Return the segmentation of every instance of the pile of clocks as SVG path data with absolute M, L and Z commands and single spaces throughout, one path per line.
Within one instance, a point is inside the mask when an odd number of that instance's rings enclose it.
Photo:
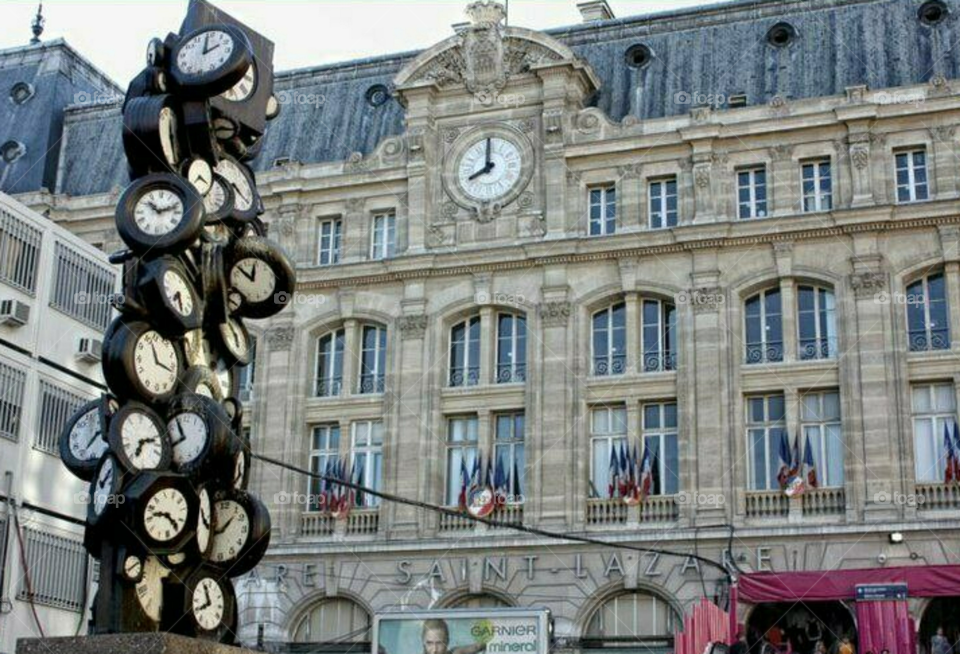
M 256 54 L 246 31 L 234 24 L 214 23 L 149 44 L 146 69 L 130 84 L 123 108 L 123 140 L 132 180 L 117 204 L 116 226 L 128 249 L 111 257 L 124 266 L 124 289 L 115 304 L 119 314 L 104 334 L 103 371 L 110 392 L 80 408 L 65 427 L 59 443 L 62 460 L 75 476 L 90 482 L 85 546 L 101 562 L 100 587 L 94 603 L 92 634 L 160 630 L 232 643 L 237 617 L 232 579 L 253 569 L 269 544 L 270 520 L 264 504 L 247 490 L 251 446 L 241 435 L 242 408 L 238 399 L 240 370 L 251 362 L 251 339 L 242 319 L 268 317 L 282 310 L 294 291 L 294 270 L 282 250 L 268 239 L 258 215 L 264 211 L 247 161 L 256 155 L 261 137 L 249 103 L 264 95 L 257 85 L 270 84 L 270 92 L 259 110 L 267 121 L 280 109 L 272 92 L 272 73 Z

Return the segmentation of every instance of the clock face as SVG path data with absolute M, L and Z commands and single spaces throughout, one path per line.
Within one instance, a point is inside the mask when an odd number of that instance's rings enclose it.
M 159 119 L 159 133 L 162 150 L 168 164 L 172 166 L 178 164 L 179 154 L 179 149 L 177 139 L 177 126 L 176 115 L 171 107 L 164 107 L 160 110 Z
M 202 453 L 207 442 L 208 436 L 207 424 L 202 416 L 192 411 L 187 411 L 177 415 L 169 422 L 168 429 L 171 436 L 173 449 L 173 461 L 177 466 L 191 463 Z
M 107 443 L 101 432 L 100 409 L 96 407 L 86 413 L 73 425 L 69 438 L 69 445 L 71 454 L 80 461 L 90 461 L 99 460 L 107 448 Z
M 131 580 L 140 578 L 140 576 L 143 571 L 143 561 L 138 557 L 134 555 L 130 555 L 126 557 L 123 566 L 123 571 L 126 577 Z
M 521 176 L 522 158 L 520 148 L 512 141 L 496 136 L 480 140 L 468 147 L 461 157 L 457 169 L 458 181 L 464 193 L 471 198 L 483 202 L 492 201 L 504 196 L 516 185 Z
M 196 387 L 194 391 L 197 395 L 199 395 L 213 399 L 215 399 L 215 390 L 206 382 L 200 382 Z
M 235 358 L 245 358 L 247 355 L 248 347 L 246 334 L 236 320 L 229 319 L 219 326 L 222 341 L 230 351 Z
M 159 622 L 161 616 L 163 591 L 162 580 L 167 573 L 156 557 L 148 557 L 144 563 L 143 576 L 141 580 L 136 586 L 136 594 L 141 607 L 145 614 L 153 621 Z
M 206 212 L 212 214 L 218 212 L 223 206 L 226 199 L 226 192 L 221 181 L 216 178 L 211 185 L 209 190 L 204 198 L 204 207 Z
M 198 624 L 204 631 L 212 631 L 221 625 L 225 615 L 225 600 L 223 590 L 213 577 L 205 577 L 198 582 L 194 589 L 192 599 L 192 610 Z
M 209 30 L 195 36 L 181 47 L 177 55 L 177 67 L 185 74 L 203 74 L 212 72 L 223 66 L 228 60 L 234 49 L 234 38 L 225 32 L 217 30 Z
M 120 428 L 121 442 L 125 453 L 131 464 L 139 470 L 147 470 L 159 468 L 163 460 L 163 452 L 162 435 L 155 421 L 149 416 L 139 411 L 132 410 L 123 417 L 123 423 Z
M 209 544 L 212 533 L 212 519 L 213 515 L 210 495 L 206 488 L 202 488 L 199 493 L 199 514 L 196 534 L 198 547 L 201 552 L 206 552 Z
M 217 501 L 214 508 L 216 528 L 214 532 L 214 541 L 211 554 L 211 560 L 222 564 L 238 557 L 246 544 L 250 530 L 249 516 L 241 504 L 232 500 Z
M 241 211 L 247 211 L 253 206 L 255 191 L 252 186 L 250 180 L 237 163 L 229 159 L 221 159 L 215 170 L 230 183 L 234 190 L 235 194 L 235 207 Z
M 165 488 L 158 491 L 148 500 L 144 509 L 144 525 L 149 536 L 157 542 L 167 542 L 178 536 L 187 525 L 188 509 L 187 501 L 182 492 L 175 488 Z
M 182 275 L 175 270 L 168 269 L 164 272 L 162 281 L 164 294 L 168 301 L 169 306 L 173 308 L 178 314 L 185 317 L 192 315 L 194 308 L 194 302 L 193 293 L 190 284 Z
M 243 78 L 235 85 L 220 96 L 224 99 L 233 102 L 239 102 L 244 101 L 251 97 L 256 87 L 256 65 L 252 64 L 248 69 Z
M 188 180 L 196 189 L 202 195 L 206 195 L 211 188 L 213 181 L 213 177 L 212 168 L 205 160 L 197 158 L 192 161 L 187 169 L 187 176 Z
M 177 381 L 179 366 L 174 343 L 164 338 L 158 333 L 151 330 L 143 333 L 138 339 L 134 349 L 135 365 L 135 371 L 139 380 L 147 390 L 158 395 L 172 391 Z
M 160 188 L 148 191 L 137 201 L 134 212 L 134 220 L 141 231 L 152 236 L 160 236 L 168 234 L 180 224 L 184 216 L 184 207 L 181 198 L 175 193 L 169 190 Z
M 102 515 L 110 502 L 118 476 L 119 472 L 113 459 L 109 458 L 105 464 L 101 467 L 98 475 L 94 482 L 93 503 L 93 510 L 96 515 Z
M 251 258 L 246 258 L 237 262 L 230 271 L 230 285 L 240 293 L 248 302 L 257 303 L 266 301 L 272 294 L 276 285 L 276 277 L 273 271 L 267 263 L 259 259 Z

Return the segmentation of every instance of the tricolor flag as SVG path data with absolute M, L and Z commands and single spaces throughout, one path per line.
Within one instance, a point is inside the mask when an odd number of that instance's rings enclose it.
M 466 509 L 467 494 L 470 481 L 470 474 L 466 465 L 466 458 L 461 453 L 460 476 L 460 490 L 458 496 L 458 506 L 461 511 L 465 511 Z
M 653 490 L 653 463 L 651 457 L 650 448 L 645 447 L 640 465 L 639 478 L 639 495 L 642 502 Z
M 951 433 L 950 426 L 946 424 L 944 426 L 944 452 L 945 460 L 944 479 L 945 483 L 951 483 L 956 481 L 960 481 L 957 474 L 958 470 L 957 462 L 958 454 L 955 447 L 954 438 Z
M 819 486 L 817 470 L 816 467 L 809 435 L 806 437 L 805 452 L 805 461 L 807 480 L 808 487 L 815 489 Z
M 954 455 L 954 480 L 958 483 L 960 483 L 960 429 L 955 421 L 953 427 Z
M 619 462 L 621 473 L 619 484 L 619 491 L 620 497 L 627 497 L 630 492 L 629 480 L 630 472 L 630 466 L 626 440 L 620 443 Z
M 609 475 L 610 477 L 608 489 L 608 495 L 611 499 L 616 497 L 619 489 L 619 478 L 620 474 L 619 459 L 616 446 L 615 444 L 611 448 L 610 462 L 609 467 Z
M 793 466 L 792 457 L 788 436 L 784 430 L 781 435 L 778 455 L 781 463 L 778 475 L 778 481 L 781 489 L 785 489 Z
M 510 494 L 509 481 L 505 472 L 502 456 L 498 455 L 493 480 L 493 488 L 495 496 L 496 507 L 499 508 L 506 505 L 508 495 Z

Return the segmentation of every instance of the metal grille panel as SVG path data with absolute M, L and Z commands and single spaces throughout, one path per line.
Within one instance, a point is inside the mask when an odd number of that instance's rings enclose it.
M 51 291 L 50 305 L 70 316 L 92 327 L 102 330 L 108 326 L 112 310 L 109 301 L 114 289 L 114 276 L 111 270 L 100 265 L 92 260 L 61 243 L 56 243 L 54 281 Z
M 37 271 L 42 235 L 41 231 L 6 211 L 0 208 L 0 280 L 32 296 L 36 294 Z
M 38 413 L 34 447 L 45 452 L 56 455 L 58 451 L 58 440 L 63 427 L 74 413 L 87 399 L 64 389 L 46 380 L 40 380 L 40 407 Z
M 77 612 L 83 611 L 84 590 L 86 582 L 84 569 L 87 555 L 82 542 L 27 527 L 24 531 L 24 544 L 27 564 L 29 568 L 32 590 L 32 600 L 37 604 Z M 31 598 L 25 578 L 21 580 L 18 599 L 27 601 Z
M 0 436 L 16 442 L 19 438 L 19 429 L 22 416 L 24 391 L 26 376 L 25 371 L 5 364 L 0 363 Z

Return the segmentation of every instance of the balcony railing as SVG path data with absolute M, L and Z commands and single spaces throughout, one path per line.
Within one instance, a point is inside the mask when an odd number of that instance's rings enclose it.
M 385 384 L 385 379 L 384 375 L 362 375 L 361 377 L 359 390 L 361 394 L 375 394 L 384 392 Z
M 315 380 L 315 395 L 318 397 L 328 397 L 339 396 L 341 393 L 343 380 L 342 377 L 330 377 L 326 378 L 320 378 Z
M 526 381 L 526 367 L 524 364 L 510 365 L 498 365 L 497 374 L 497 383 L 501 384 L 512 383 L 521 383 Z
M 479 384 L 480 372 L 479 366 L 463 368 L 454 368 L 450 370 L 449 386 L 454 387 L 475 386 Z
M 500 524 L 505 526 L 516 525 L 522 525 L 523 521 L 523 504 L 508 504 L 502 507 L 490 517 Z
M 586 522 L 588 526 L 617 525 L 625 525 L 627 521 L 629 507 L 620 499 L 591 499 L 587 501 L 586 512 Z
M 375 535 L 379 530 L 379 523 L 380 513 L 379 508 L 370 508 L 368 509 L 356 509 L 351 512 L 347 520 L 346 531 L 347 535 Z
M 650 351 L 643 354 L 643 364 L 642 368 L 643 372 L 657 372 L 672 371 L 676 370 L 677 362 L 677 357 L 675 352 Z
M 751 365 L 766 363 L 778 363 L 783 361 L 783 344 L 780 342 L 773 342 L 765 344 L 748 344 L 746 348 L 746 354 L 745 358 L 746 364 Z
M 949 332 L 946 330 L 932 330 L 928 333 L 924 332 L 914 332 L 909 334 L 909 346 L 911 352 L 919 352 L 950 349 L 950 343 Z
M 454 532 L 472 530 L 477 523 L 470 519 L 466 515 L 440 513 L 440 532 Z
M 924 511 L 947 510 L 955 510 L 960 509 L 960 487 L 956 484 L 930 483 L 916 484 L 916 492 L 918 509 Z M 923 500 L 921 504 L 920 500 L 921 496 Z
M 630 507 L 621 499 L 591 499 L 587 501 L 586 514 L 586 522 L 589 527 L 626 525 L 632 522 L 649 523 L 675 522 L 679 516 L 679 506 L 676 500 L 676 495 L 651 495 L 646 498 L 642 504 L 637 507 Z
M 599 356 L 595 357 L 594 362 L 593 372 L 595 376 L 599 376 L 620 375 L 625 373 L 627 365 L 626 356 L 622 354 L 608 356 Z
M 320 512 L 306 512 L 301 515 L 300 535 L 306 537 L 318 537 L 333 536 L 336 520 L 330 516 Z
M 836 515 L 845 513 L 846 505 L 845 490 L 841 487 L 829 488 L 807 489 L 802 496 L 803 516 L 810 517 Z
M 789 498 L 780 491 L 749 491 L 746 496 L 746 516 L 749 518 L 779 518 L 786 517 L 789 512 Z
M 647 497 L 641 507 L 641 521 L 645 523 L 650 522 L 672 522 L 677 520 L 679 516 L 679 506 L 676 495 L 653 495 Z
M 339 534 L 352 536 L 373 535 L 378 534 L 380 513 L 378 508 L 369 508 L 365 509 L 353 509 L 346 520 L 339 520 L 325 513 L 317 511 L 304 512 L 301 516 L 300 535 L 304 537 L 317 538 L 332 537 Z

